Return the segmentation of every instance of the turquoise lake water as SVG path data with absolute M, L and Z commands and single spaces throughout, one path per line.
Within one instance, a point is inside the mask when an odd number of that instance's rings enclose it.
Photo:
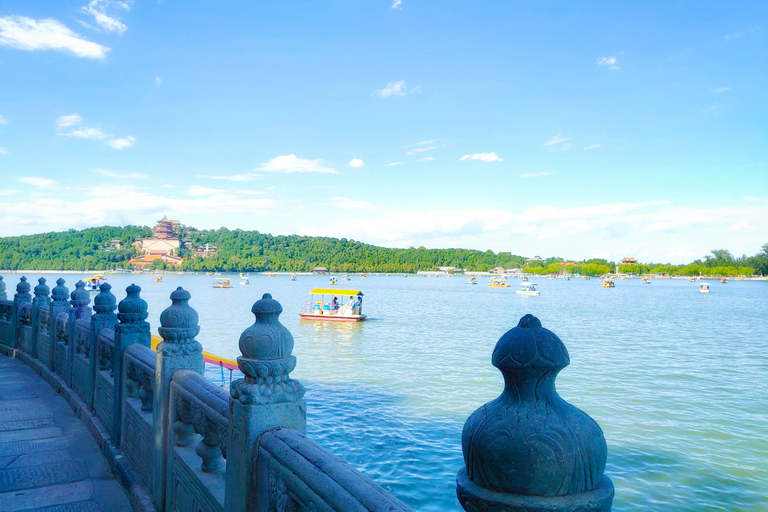
M 170 291 L 181 285 L 193 294 L 190 303 L 200 314 L 201 334 L 197 337 L 206 350 L 233 359 L 239 354 L 237 342 L 241 331 L 253 323 L 250 306 L 267 291 L 284 306 L 281 322 L 293 332 L 298 365 L 292 376 L 307 386 L 308 435 L 420 511 L 461 511 L 455 496 L 455 474 L 462 467 L 461 432 L 465 419 L 479 406 L 501 394 L 502 377 L 489 361 L 497 339 L 529 312 L 562 339 L 569 351 L 572 364 L 561 372 L 556 382 L 560 395 L 592 416 L 604 430 L 609 452 L 606 473 L 617 487 L 613 511 L 768 511 L 768 282 L 711 281 L 712 294 L 699 294 L 698 284 L 682 280 L 655 280 L 648 286 L 637 280 L 618 280 L 614 289 L 602 289 L 599 280 L 536 279 L 542 293 L 538 298 L 515 295 L 516 279 L 508 289 L 488 288 L 485 278 L 472 287 L 464 277 L 371 276 L 340 283 L 339 287 L 363 289 L 368 321 L 358 324 L 299 321 L 298 313 L 311 288 L 327 286 L 327 277 L 301 276 L 294 283 L 286 276 L 250 276 L 250 285 L 221 290 L 211 289 L 212 277 L 167 275 L 161 284 L 144 275 L 113 275 L 108 278 L 119 301 L 127 285 L 135 281 L 149 305 L 152 331 L 157 332 L 160 312 L 170 304 Z M 11 296 L 20 275 L 3 275 Z M 81 275 L 64 275 L 70 290 Z M 39 275 L 26 274 L 34 286 Z M 46 275 L 52 288 L 57 275 Z

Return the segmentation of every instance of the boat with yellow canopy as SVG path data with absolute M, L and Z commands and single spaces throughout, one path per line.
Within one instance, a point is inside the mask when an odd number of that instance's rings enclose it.
M 310 291 L 311 300 L 303 303 L 300 315 L 300 319 L 313 320 L 355 322 L 365 321 L 366 316 L 361 313 L 363 294 L 361 290 L 322 288 L 316 288 Z

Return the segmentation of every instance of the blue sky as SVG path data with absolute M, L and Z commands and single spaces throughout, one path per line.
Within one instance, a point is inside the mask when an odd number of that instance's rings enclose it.
M 242 228 L 271 233 L 338 236 L 386 246 L 463 247 L 568 258 L 633 256 L 645 261 L 685 262 L 719 248 L 752 255 L 768 240 L 767 4 L 763 2 L 588 2 L 514 2 L 308 1 L 218 3 L 170 0 L 3 1 L 0 16 L 0 236 L 103 225 L 151 224 L 163 214 L 199 228 Z

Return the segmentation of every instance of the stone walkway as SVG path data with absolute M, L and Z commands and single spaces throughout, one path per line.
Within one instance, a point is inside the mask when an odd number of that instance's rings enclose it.
M 51 512 L 128 512 L 132 510 L 123 488 L 114 477 L 94 438 L 63 397 L 54 391 L 48 383 L 21 361 L 0 355 L 0 512 L 18 512 L 32 510 Z

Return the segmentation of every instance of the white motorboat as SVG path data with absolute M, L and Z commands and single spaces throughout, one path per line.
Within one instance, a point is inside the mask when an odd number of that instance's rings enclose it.
M 536 287 L 536 283 L 527 283 L 522 285 L 521 289 L 516 291 L 516 294 L 528 296 L 540 296 L 540 291 Z

